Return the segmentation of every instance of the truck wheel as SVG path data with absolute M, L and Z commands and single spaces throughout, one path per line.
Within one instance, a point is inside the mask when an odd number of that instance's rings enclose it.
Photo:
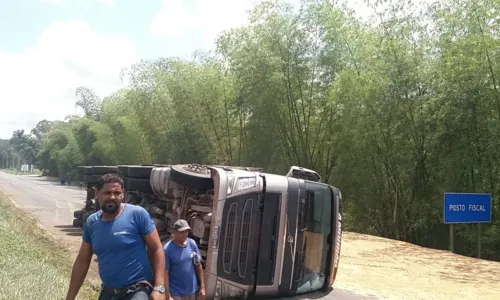
M 127 181 L 127 190 L 135 191 L 135 190 L 146 193 L 151 193 L 152 189 L 150 184 L 150 180 L 148 179 L 129 178 Z
M 168 185 L 168 180 L 170 177 L 170 172 L 171 168 L 169 167 L 156 167 L 152 170 L 152 174 L 150 180 L 150 184 L 152 187 L 154 193 L 158 195 L 163 195 L 167 193 Z
M 175 182 L 179 184 L 188 186 L 193 188 L 202 189 L 214 189 L 214 184 L 210 174 L 210 170 L 203 166 L 195 165 L 175 165 L 171 167 L 170 175 L 170 179 Z
M 128 177 L 128 171 L 129 167 L 132 167 L 128 165 L 119 165 L 118 168 L 118 174 L 123 178 Z
M 83 174 L 86 175 L 92 175 L 92 167 L 90 166 L 84 166 Z
M 99 180 L 102 175 L 84 175 L 84 180 L 83 180 L 85 184 L 90 184 L 92 185 L 98 183 Z
M 92 175 L 102 175 L 110 173 L 117 173 L 118 169 L 117 166 L 93 166 L 92 169 Z
M 73 227 L 77 227 L 82 228 L 83 226 L 83 220 L 79 219 L 74 219 L 73 222 Z
M 153 166 L 129 166 L 128 168 L 128 172 L 127 177 L 134 178 L 149 179 L 151 176 L 151 172 L 153 168 Z
M 83 215 L 84 215 L 86 211 L 82 210 L 76 210 L 78 211 L 74 211 L 74 218 L 77 219 L 83 219 Z
M 92 175 L 84 175 L 84 176 L 83 180 L 85 184 L 90 184 L 92 181 Z

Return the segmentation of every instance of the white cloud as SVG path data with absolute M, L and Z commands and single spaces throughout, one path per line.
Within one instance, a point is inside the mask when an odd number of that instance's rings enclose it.
M 101 36 L 93 32 L 87 23 L 75 19 L 64 22 L 54 22 L 47 30 L 42 33 L 34 47 L 25 49 L 24 53 L 12 53 L 0 50 L 0 81 L 2 85 L 0 92 L 0 138 L 9 138 L 15 129 L 24 129 L 28 131 L 42 119 L 62 119 L 69 114 L 75 113 L 75 89 L 79 86 L 86 86 L 92 88 L 102 97 L 123 86 L 120 81 L 119 74 L 122 69 L 138 61 L 138 57 L 135 45 L 125 37 Z
M 151 24 L 151 32 L 153 36 L 180 36 L 189 30 L 196 29 L 201 31 L 207 41 L 214 41 L 219 33 L 228 29 L 248 24 L 249 15 L 248 13 L 250 9 L 263 0 L 193 0 L 195 3 L 195 8 L 191 10 L 186 6 L 186 0 L 162 0 L 163 6 L 161 10 L 153 17 Z M 375 12 L 371 5 L 368 5 L 366 0 L 344 0 L 348 7 L 354 10 L 356 17 L 366 21 L 371 17 L 373 17 Z M 438 0 L 413 0 L 412 3 L 420 7 Z M 301 0 L 286 0 L 296 8 L 300 6 Z M 379 4 L 377 11 L 379 12 L 390 3 L 386 2 Z M 378 2 L 375 0 L 367 0 L 370 2 Z M 388 0 L 394 2 L 399 0 Z
M 178 36 L 190 29 L 198 29 L 202 31 L 206 39 L 211 41 L 215 39 L 218 33 L 227 29 L 247 24 L 248 22 L 248 12 L 253 6 L 262 0 L 195 0 L 195 10 L 189 10 L 186 6 L 186 1 L 178 0 L 162 0 L 163 8 L 153 17 L 151 25 L 151 32 L 153 36 Z M 299 2 L 297 0 L 291 2 Z
M 162 0 L 163 8 L 153 17 L 151 25 L 151 32 L 153 36 L 178 36 L 185 32 L 186 30 L 195 26 L 196 20 L 192 12 L 190 12 L 184 4 L 182 0 Z

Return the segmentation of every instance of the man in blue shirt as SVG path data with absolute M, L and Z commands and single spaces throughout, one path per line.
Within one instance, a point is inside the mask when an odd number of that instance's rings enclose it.
M 69 287 L 66 300 L 74 300 L 87 274 L 93 253 L 98 257 L 99 272 L 103 285 L 99 300 L 165 300 L 164 276 L 165 260 L 161 242 L 153 221 L 147 211 L 142 207 L 123 203 L 124 193 L 122 178 L 115 174 L 107 174 L 101 177 L 96 187 L 96 194 L 101 210 L 89 216 L 84 225 L 83 239 L 79 253 L 74 263 Z M 148 258 L 146 245 L 150 252 L 153 264 L 154 274 Z
M 191 228 L 186 220 L 179 219 L 174 223 L 173 230 L 173 234 L 174 238 L 167 243 L 164 247 L 166 262 L 165 283 L 167 299 L 172 300 L 195 300 L 195 295 L 198 288 L 198 280 L 200 285 L 199 300 L 205 300 L 206 295 L 204 279 L 200 253 L 198 248 L 194 240 L 188 238 L 188 233 Z

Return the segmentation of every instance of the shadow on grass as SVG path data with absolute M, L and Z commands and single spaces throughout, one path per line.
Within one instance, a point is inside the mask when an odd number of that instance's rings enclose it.
M 67 229 L 76 228 L 71 225 L 55 225 L 54 228 L 63 229 Z
M 55 225 L 54 228 L 57 228 L 62 232 L 69 236 L 82 236 L 83 232 L 82 228 L 76 227 L 71 226 L 73 225 Z

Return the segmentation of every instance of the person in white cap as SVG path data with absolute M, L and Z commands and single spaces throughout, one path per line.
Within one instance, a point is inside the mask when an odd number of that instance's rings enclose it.
M 166 298 L 170 300 L 195 300 L 196 291 L 198 290 L 198 281 L 199 283 L 199 300 L 205 300 L 206 294 L 200 253 L 195 241 L 188 237 L 188 234 L 191 229 L 187 221 L 179 218 L 173 225 L 173 239 L 164 245 L 164 249 L 166 261 L 165 282 Z

